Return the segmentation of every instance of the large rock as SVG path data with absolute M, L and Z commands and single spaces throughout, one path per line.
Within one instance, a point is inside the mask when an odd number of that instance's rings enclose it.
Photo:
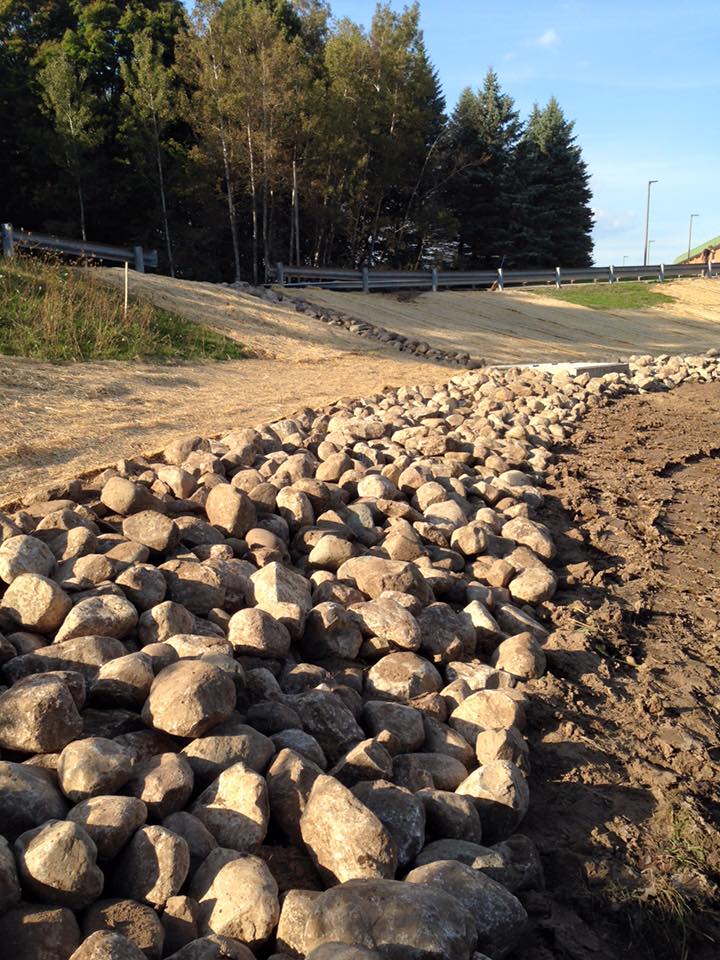
M 371 735 L 378 736 L 383 731 L 388 731 L 396 738 L 399 750 L 401 753 L 413 752 L 421 748 L 425 740 L 425 732 L 422 713 L 412 707 L 394 702 L 378 700 L 370 700 L 364 704 L 363 717 L 366 728 Z
M 23 574 L 29 573 L 46 577 L 50 575 L 55 565 L 55 557 L 50 548 L 41 539 L 23 534 L 18 534 L 3 541 L 0 547 L 0 580 L 10 585 L 16 578 Z
M 156 499 L 147 487 L 122 477 L 111 477 L 105 484 L 101 493 L 101 502 L 113 512 L 122 515 L 129 515 L 145 510 L 157 508 L 157 503 Z
M 362 878 L 393 878 L 398 866 L 396 846 L 390 834 L 377 817 L 345 787 L 332 777 L 323 775 L 316 778 L 301 817 L 300 828 L 303 841 L 321 876 L 327 884 L 343 883 L 348 880 Z
M 310 905 L 304 935 L 305 950 L 309 952 L 323 944 L 339 942 L 374 949 L 387 960 L 470 960 L 477 940 L 476 926 L 471 914 L 451 893 L 426 884 L 411 884 L 389 880 L 352 880 L 325 892 Z
M 302 847 L 302 837 L 300 829 L 301 817 L 315 781 L 323 772 L 318 766 L 306 757 L 286 748 L 279 752 L 267 773 L 267 784 L 271 817 L 291 844 L 297 847 Z
M 81 735 L 83 724 L 71 691 L 68 686 L 57 677 L 37 675 L 16 684 L 0 697 L 0 748 L 25 753 L 52 753 L 62 750 L 68 743 Z
M 133 630 L 138 622 L 138 614 L 132 603 L 124 597 L 109 595 L 90 597 L 77 603 L 68 614 L 59 629 L 55 638 L 57 642 L 87 636 L 103 636 L 121 639 Z
M 336 657 L 352 660 L 356 658 L 362 644 L 362 635 L 356 619 L 342 606 L 333 602 L 324 602 L 315 606 L 308 615 L 301 643 L 301 648 L 304 655 L 313 660 Z
M 349 560 L 341 565 L 337 572 L 338 579 L 353 581 L 361 591 L 373 599 L 379 598 L 384 591 L 393 591 L 409 594 L 424 604 L 432 601 L 432 592 L 426 583 L 418 567 L 410 562 L 383 559 L 379 557 L 361 556 Z
M 473 772 L 457 788 L 457 793 L 471 797 L 479 812 L 486 838 L 492 841 L 504 839 L 516 829 L 526 814 L 529 807 L 529 790 L 527 782 L 518 768 L 507 760 L 498 760 L 481 767 Z
M 128 750 L 108 739 L 97 737 L 89 737 L 67 745 L 61 753 L 57 768 L 59 784 L 64 794 L 71 802 L 76 803 L 98 795 L 114 793 L 129 780 L 133 764 L 133 758 Z
M 45 771 L 19 763 L 0 761 L 0 824 L 2 824 L 2 833 L 10 842 L 20 834 L 50 820 L 59 820 L 65 817 L 68 806 L 62 795 Z
M 405 882 L 433 886 L 453 896 L 454 900 L 467 910 L 475 923 L 478 935 L 477 948 L 498 960 L 503 960 L 518 942 L 524 931 L 527 920 L 527 913 L 517 898 L 501 885 L 481 872 L 456 861 L 441 861 L 416 868 L 407 875 Z
M 267 832 L 269 817 L 269 805 L 265 779 L 240 761 L 227 769 L 198 797 L 191 811 L 203 824 L 222 847 L 240 851 L 252 850 L 262 843 Z
M 394 599 L 382 596 L 377 599 L 353 605 L 350 611 L 359 619 L 364 635 L 376 637 L 399 649 L 414 651 L 420 648 L 421 632 L 417 621 L 414 616 Z
M 110 931 L 97 931 L 88 937 L 72 955 L 69 960 L 145 960 L 145 956 L 138 947 L 124 936 Z
M 181 752 L 188 762 L 198 780 L 208 781 L 216 778 L 227 768 L 240 761 L 257 773 L 264 772 L 276 751 L 271 739 L 242 721 L 241 714 L 233 713 L 227 720 L 216 726 L 209 732 L 187 744 Z
M 21 889 L 16 864 L 12 850 L 5 838 L 0 835 L 0 916 L 21 900 Z
M 68 812 L 67 819 L 77 823 L 95 843 L 100 860 L 112 860 L 128 842 L 133 834 L 147 821 L 147 808 L 144 802 L 134 797 L 112 796 L 96 796 L 79 803 Z
M 168 601 L 180 604 L 192 613 L 205 618 L 211 609 L 223 607 L 225 599 L 225 588 L 219 575 L 208 565 L 185 560 L 173 560 L 165 563 L 160 567 L 166 580 Z
M 199 917 L 201 931 L 240 940 L 252 949 L 260 948 L 267 940 L 277 925 L 280 913 L 277 885 L 265 863 L 257 857 L 219 847 L 211 853 L 195 874 L 190 887 L 190 893 L 199 905 Z
M 114 873 L 116 891 L 121 895 L 136 900 L 142 901 L 159 908 L 179 892 L 188 874 L 190 863 L 189 847 L 185 840 L 171 831 L 161 826 L 144 826 L 137 831 L 117 862 Z
M 491 658 L 492 665 L 511 674 L 521 680 L 538 679 L 544 674 L 546 667 L 546 656 L 541 646 L 530 633 L 526 632 L 508 638 L 498 645 Z
M 456 839 L 480 844 L 482 840 L 482 828 L 479 814 L 471 798 L 448 791 L 443 791 L 433 788 L 424 788 L 415 795 L 424 804 L 427 835 L 435 839 Z
M 300 717 L 305 731 L 314 736 L 330 762 L 337 762 L 344 753 L 365 738 L 364 732 L 353 715 L 340 698 L 333 693 L 317 690 L 313 690 L 306 693 L 291 696 L 286 699 Z
M 256 573 L 251 576 L 252 587 L 255 605 L 268 613 L 285 625 L 292 639 L 299 639 L 302 635 L 306 618 L 312 606 L 312 602 L 309 582 L 300 574 L 278 562 L 272 562 L 263 567 Z
M 228 673 L 210 664 L 199 661 L 184 660 L 167 667 L 156 676 L 148 698 L 143 708 L 143 719 L 147 725 L 175 736 L 198 737 L 230 716 L 235 706 L 236 696 L 234 683 Z
M 155 819 L 161 819 L 184 808 L 193 790 L 194 778 L 192 770 L 187 760 L 181 755 L 173 753 L 163 753 L 152 755 L 134 765 L 131 776 L 124 789 L 126 793 L 143 801 L 150 816 Z
M 215 935 L 211 935 L 195 939 L 167 957 L 166 960 L 255 960 L 255 956 L 249 948 L 234 938 Z
M 81 938 L 80 930 L 73 913 L 70 909 L 47 906 L 39 906 L 24 904 L 10 910 L 0 917 L 0 942 L 4 956 L 11 960 L 67 960 L 79 946 Z
M 470 695 L 459 704 L 450 716 L 449 723 L 472 746 L 480 732 L 490 729 L 506 729 L 511 726 L 520 727 L 524 726 L 524 710 L 522 704 L 502 690 L 480 690 Z
M 439 691 L 443 687 L 442 679 L 436 668 L 426 659 L 411 652 L 390 653 L 376 662 L 368 671 L 366 683 L 366 692 L 369 698 L 386 700 L 409 701 L 425 694 Z
M 173 520 L 165 515 L 155 510 L 143 510 L 128 517 L 123 521 L 122 528 L 123 535 L 129 540 L 139 543 L 158 553 L 162 553 L 177 545 L 179 538 L 179 529 Z
M 256 523 L 256 512 L 252 502 L 247 495 L 229 484 L 221 483 L 212 488 L 205 503 L 206 512 L 210 523 L 219 528 L 230 537 L 242 538 Z
M 425 811 L 422 801 L 407 789 L 383 780 L 375 780 L 357 783 L 352 789 L 353 794 L 370 810 L 375 814 L 395 842 L 399 867 L 405 867 L 413 861 L 425 844 Z
M 524 517 L 515 517 L 502 526 L 502 536 L 529 547 L 540 557 L 550 560 L 555 556 L 556 550 L 552 537 L 548 528 L 541 524 Z
M 30 631 L 44 634 L 54 632 L 63 623 L 71 608 L 71 600 L 56 582 L 42 575 L 33 573 L 22 573 L 15 577 L 5 592 L 0 607 L 0 612 L 20 627 Z
M 116 932 L 125 937 L 138 947 L 149 960 L 160 960 L 164 941 L 164 932 L 160 919 L 153 908 L 143 903 L 127 899 L 106 899 L 95 902 L 83 915 L 83 931 L 86 937 L 97 931 L 107 931 Z
M 256 607 L 239 610 L 230 617 L 228 629 L 228 639 L 232 645 L 236 654 L 272 658 L 284 658 L 289 651 L 291 640 L 289 632 L 286 626 L 266 611 Z
M 88 835 L 73 821 L 52 820 L 39 827 L 20 835 L 15 842 L 15 851 L 21 883 L 26 892 L 45 902 L 74 909 L 82 909 L 95 901 L 102 891 L 104 882 L 103 872 L 96 865 L 96 847 Z

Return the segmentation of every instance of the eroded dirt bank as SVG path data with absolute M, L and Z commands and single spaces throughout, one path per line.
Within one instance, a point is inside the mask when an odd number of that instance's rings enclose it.
M 625 958 L 709 960 L 720 955 L 717 882 L 720 878 L 718 713 L 720 709 L 718 618 L 720 607 L 720 385 L 686 385 L 672 392 L 631 397 L 589 415 L 551 473 L 544 519 L 555 533 L 564 585 L 553 601 L 551 616 L 559 630 L 548 643 L 548 675 L 531 685 L 540 696 L 533 696 L 531 810 L 523 828 L 541 846 L 548 883 L 547 896 L 538 898 L 532 931 L 522 960 Z

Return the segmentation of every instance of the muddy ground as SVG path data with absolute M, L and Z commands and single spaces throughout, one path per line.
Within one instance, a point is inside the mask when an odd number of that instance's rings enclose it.
M 547 614 L 557 629 L 548 642 L 548 674 L 532 684 L 531 747 L 531 812 L 522 828 L 540 844 L 547 876 L 547 895 L 530 898 L 532 930 L 518 956 L 525 960 L 596 960 L 602 958 L 645 960 L 716 960 L 720 955 L 719 883 L 720 879 L 720 752 L 717 739 L 720 710 L 720 498 L 720 385 L 687 385 L 671 393 L 629 397 L 610 408 L 591 413 L 553 469 L 543 518 L 552 528 L 559 543 L 558 567 L 564 581 Z

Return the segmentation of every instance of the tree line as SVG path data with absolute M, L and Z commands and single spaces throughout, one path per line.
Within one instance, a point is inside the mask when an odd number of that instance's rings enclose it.
M 336 21 L 324 0 L 197 0 L 189 13 L 179 0 L 0 0 L 0 182 L 6 184 L 0 217 L 23 227 L 158 248 L 164 272 L 197 278 L 263 281 L 278 261 L 325 265 L 469 268 L 589 265 L 592 253 L 589 176 L 572 125 L 554 98 L 523 120 L 491 69 L 479 89 L 465 89 L 449 114 L 438 75 L 427 53 L 416 3 L 398 13 L 379 3 L 367 30 L 348 19 Z

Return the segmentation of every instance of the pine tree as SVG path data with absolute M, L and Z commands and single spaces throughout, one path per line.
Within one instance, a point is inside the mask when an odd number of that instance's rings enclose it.
M 518 150 L 516 170 L 517 198 L 515 214 L 517 231 L 516 258 L 520 265 L 551 267 L 557 266 L 584 267 L 592 263 L 593 240 L 591 236 L 593 221 L 588 171 L 574 134 L 574 123 L 566 119 L 556 99 L 552 98 L 543 110 L 535 105 Z
M 65 164 L 74 180 L 78 194 L 80 227 L 82 239 L 87 240 L 86 223 L 83 162 L 86 154 L 99 140 L 94 114 L 95 104 L 86 87 L 87 73 L 84 69 L 76 70 L 64 48 L 57 45 L 46 57 L 45 65 L 40 72 L 39 78 L 47 111 L 52 115 L 56 132 L 61 143 Z
M 124 97 L 130 121 L 150 148 L 157 171 L 157 187 L 160 199 L 163 228 L 171 278 L 175 276 L 175 266 L 169 224 L 165 172 L 163 158 L 163 138 L 168 124 L 177 117 L 177 92 L 175 88 L 173 71 L 163 64 L 163 48 L 154 44 L 149 31 L 143 29 L 133 37 L 133 51 L 131 61 L 120 65 L 124 84 Z
M 448 145 L 454 168 L 450 171 L 447 198 L 458 224 L 458 260 L 460 265 L 475 268 L 498 267 L 511 250 L 512 240 L 511 212 L 512 206 L 514 156 L 522 127 L 512 98 L 501 91 L 497 74 L 491 68 L 486 75 L 482 89 L 475 93 L 469 88 L 463 90 L 450 122 Z

